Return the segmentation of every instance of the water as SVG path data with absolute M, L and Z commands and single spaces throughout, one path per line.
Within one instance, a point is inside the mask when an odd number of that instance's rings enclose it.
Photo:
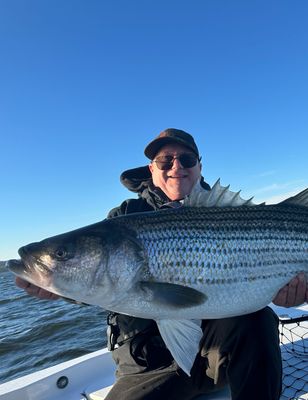
M 96 306 L 82 306 L 68 303 L 64 301 L 55 301 L 39 300 L 25 294 L 25 292 L 15 286 L 13 276 L 9 271 L 0 272 L 0 383 L 43 369 L 99 349 L 106 346 L 106 312 Z

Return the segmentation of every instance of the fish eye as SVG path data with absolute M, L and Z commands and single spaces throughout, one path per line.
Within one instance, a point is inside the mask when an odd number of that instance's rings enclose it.
M 66 258 L 67 254 L 67 252 L 65 248 L 60 248 L 55 251 L 55 255 L 57 259 L 62 260 Z

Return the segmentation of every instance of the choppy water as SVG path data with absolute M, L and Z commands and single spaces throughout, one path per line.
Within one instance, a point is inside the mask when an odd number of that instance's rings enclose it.
M 15 286 L 13 275 L 9 272 L 0 272 L 0 384 L 21 376 L 94 351 L 106 346 L 106 313 L 98 307 L 70 304 L 64 301 L 49 301 L 36 299 L 25 294 L 25 292 Z

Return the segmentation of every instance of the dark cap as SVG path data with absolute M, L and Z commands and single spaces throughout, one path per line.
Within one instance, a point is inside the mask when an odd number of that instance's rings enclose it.
M 192 136 L 186 132 L 182 130 L 172 128 L 168 128 L 160 133 L 157 137 L 146 146 L 144 153 L 149 159 L 153 160 L 160 149 L 162 147 L 167 144 L 174 143 L 183 145 L 191 150 L 199 157 L 199 152 L 196 144 Z

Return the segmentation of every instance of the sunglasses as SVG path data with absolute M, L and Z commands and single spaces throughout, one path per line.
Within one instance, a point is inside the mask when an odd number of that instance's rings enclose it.
M 196 166 L 197 162 L 202 160 L 197 155 L 190 153 L 184 153 L 177 156 L 168 155 L 160 156 L 156 157 L 152 162 L 155 162 L 159 170 L 168 170 L 172 168 L 175 159 L 178 159 L 183 168 L 191 168 L 195 166 Z

